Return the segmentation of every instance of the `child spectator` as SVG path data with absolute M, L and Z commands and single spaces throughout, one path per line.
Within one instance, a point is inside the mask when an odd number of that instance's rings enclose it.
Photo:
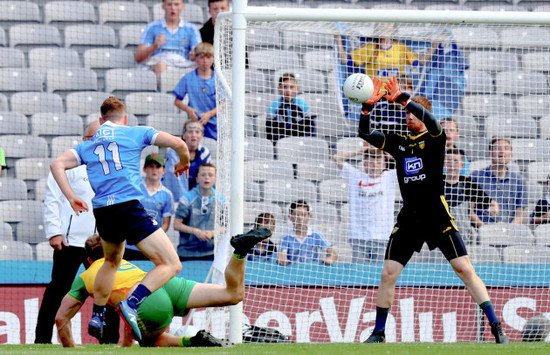
M 173 206 L 174 202 L 172 194 L 162 183 L 161 180 L 166 171 L 164 159 L 161 155 L 155 154 L 146 156 L 143 168 L 145 176 L 140 187 L 143 193 L 143 197 L 140 202 L 147 212 L 166 233 L 170 226 L 172 216 L 174 212 Z M 127 260 L 148 260 L 137 248 L 136 246 L 127 244 L 123 258 Z
M 441 127 L 445 130 L 446 136 L 446 150 L 457 148 L 458 149 L 456 144 L 460 136 L 459 125 L 455 119 L 447 117 L 440 120 Z M 460 175 L 469 176 L 469 162 L 466 156 L 464 150 L 460 149 L 464 164 L 460 171 Z
M 214 50 L 212 44 L 204 42 L 197 45 L 195 49 L 195 55 L 198 68 L 184 75 L 172 92 L 176 97 L 175 104 L 178 108 L 186 112 L 190 120 L 195 121 L 199 121 L 205 128 L 204 136 L 217 140 L 216 99 L 215 74 L 212 68 L 214 57 Z M 183 101 L 186 95 L 188 95 L 188 105 L 184 104 Z
M 364 147 L 355 151 L 346 151 L 336 154 L 333 158 L 341 170 L 340 176 L 344 178 L 349 184 L 349 202 L 350 218 L 348 240 L 352 247 L 352 262 L 358 262 L 379 261 L 383 260 L 385 248 L 394 224 L 394 203 L 398 184 L 395 170 L 386 170 L 386 160 L 385 153 L 366 143 Z M 363 155 L 363 168 L 359 169 L 346 162 L 346 160 L 361 154 Z
M 547 177 L 546 193 L 543 198 L 539 199 L 531 216 L 531 223 L 535 225 L 542 224 L 550 223 L 550 174 Z
M 195 25 L 185 21 L 180 17 L 185 5 L 182 0 L 162 0 L 162 7 L 165 12 L 165 18 L 153 21 L 147 25 L 141 36 L 140 44 L 137 49 L 135 59 L 137 63 L 142 63 L 150 68 L 157 76 L 157 83 L 161 72 L 173 67 L 187 67 L 194 66 L 194 56 L 192 50 L 197 44 L 201 42 L 201 37 L 198 29 Z
M 309 227 L 308 224 L 311 217 L 309 205 L 303 200 L 298 200 L 291 203 L 290 207 L 289 216 L 291 222 L 293 226 L 292 230 L 283 237 L 277 259 L 277 263 L 281 265 L 287 265 L 293 262 L 313 262 L 320 261 L 327 265 L 332 265 L 337 259 L 337 255 L 331 244 L 322 233 Z M 327 251 L 323 257 L 322 253 L 323 251 Z
M 198 121 L 189 121 L 185 121 L 181 138 L 185 141 L 189 149 L 191 166 L 190 166 L 188 179 L 185 175 L 176 176 L 173 172 L 173 168 L 179 161 L 179 157 L 174 150 L 168 148 L 166 163 L 166 173 L 163 179 L 163 183 L 172 193 L 175 201 L 179 201 L 179 198 L 196 186 L 196 177 L 198 169 L 202 164 L 211 162 L 209 149 L 201 144 L 204 133 L 204 126 Z
M 266 138 L 275 143 L 281 138 L 292 136 L 312 136 L 315 130 L 315 116 L 311 116 L 310 108 L 306 102 L 296 97 L 299 91 L 295 75 L 291 73 L 283 73 L 278 81 L 278 91 L 281 96 L 277 101 L 272 102 L 268 110 L 266 120 Z
M 180 232 L 180 242 L 177 249 L 180 260 L 213 260 L 214 255 L 215 215 L 216 202 L 215 197 L 216 169 L 214 165 L 206 162 L 199 167 L 196 179 L 198 185 L 182 196 L 177 207 L 174 224 L 174 229 Z M 223 199 L 219 202 L 223 203 Z
M 277 252 L 277 248 L 275 244 L 271 241 L 269 237 L 256 244 L 254 248 L 249 252 L 248 257 L 248 261 L 270 261 L 273 255 Z M 275 231 L 275 218 L 272 214 L 267 212 L 264 212 L 259 214 L 256 218 L 255 223 L 255 229 L 260 228 L 264 228 L 268 229 L 272 232 L 272 236 Z

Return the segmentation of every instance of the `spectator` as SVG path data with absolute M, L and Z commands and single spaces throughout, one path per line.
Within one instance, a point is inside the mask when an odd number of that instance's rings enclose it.
M 209 163 L 205 163 L 200 166 L 197 173 L 197 185 L 187 193 L 183 195 L 179 201 L 175 216 L 174 229 L 180 232 L 180 242 L 177 249 L 181 260 L 213 260 L 214 255 L 215 215 L 216 204 L 215 197 L 216 169 L 214 165 Z M 223 204 L 224 200 L 222 197 L 219 202 Z
M 2 174 L 2 170 L 6 168 L 5 152 L 4 152 L 3 148 L 0 147 L 0 177 Z
M 53 328 L 56 313 L 64 296 L 69 290 L 81 265 L 89 266 L 86 255 L 85 246 L 86 239 L 95 232 L 95 219 L 93 213 L 76 214 L 58 186 L 50 172 L 47 181 L 47 187 L 44 202 L 44 217 L 45 233 L 53 250 L 53 264 L 50 283 L 46 287 L 38 315 L 35 333 L 35 344 L 51 344 Z M 85 165 L 67 171 L 69 182 L 75 192 L 81 196 L 90 205 L 94 193 L 89 182 Z M 119 317 L 112 307 L 107 307 L 106 325 L 101 343 L 117 343 L 119 336 Z M 86 127 L 83 140 L 87 141 L 96 133 L 99 127 L 99 121 L 95 121 Z
M 320 261 L 326 265 L 332 265 L 337 259 L 337 255 L 331 244 L 322 233 L 309 227 L 308 224 L 311 217 L 309 205 L 303 200 L 298 200 L 291 203 L 289 213 L 289 217 L 293 227 L 291 231 L 283 237 L 278 254 L 277 261 L 280 265 L 287 265 L 293 262 L 313 262 Z M 326 250 L 324 257 L 321 253 Z
M 310 136 L 314 134 L 315 128 L 315 117 L 311 113 L 308 104 L 295 96 L 300 92 L 295 75 L 291 73 L 283 73 L 278 80 L 278 91 L 281 96 L 277 101 L 272 102 L 268 110 L 266 120 L 266 135 L 268 139 L 275 143 L 281 138 L 289 136 Z
M 477 182 L 487 195 L 498 202 L 499 208 L 499 215 L 491 215 L 488 210 L 477 209 L 477 215 L 481 221 L 477 225 L 499 222 L 521 224 L 525 222 L 527 201 L 525 184 L 522 176 L 515 172 L 511 171 L 510 166 L 512 155 L 512 150 L 511 141 L 509 138 L 497 137 L 492 139 L 489 148 L 489 153 L 491 160 L 491 165 L 480 171 L 476 171 L 472 173 L 472 181 Z
M 203 26 L 200 30 L 201 37 L 203 42 L 214 44 L 214 28 L 217 17 L 219 13 L 226 12 L 230 11 L 229 0 L 208 0 L 208 12 L 211 17 Z
M 195 65 L 193 49 L 197 44 L 201 42 L 200 32 L 196 26 L 183 20 L 181 14 L 185 6 L 182 0 L 162 0 L 162 7 L 165 12 L 165 18 L 149 23 L 142 33 L 140 43 L 137 49 L 135 59 L 137 63 L 142 63 L 151 69 L 157 76 L 157 82 L 160 75 L 160 73 L 170 68 L 181 67 L 190 67 Z
M 174 213 L 173 207 L 174 203 L 172 193 L 162 184 L 161 180 L 166 171 L 165 166 L 164 159 L 161 155 L 151 154 L 146 157 L 143 168 L 146 177 L 142 181 L 141 188 L 143 195 L 141 202 L 147 212 L 166 233 L 170 226 L 171 218 Z M 124 259 L 129 260 L 149 260 L 146 256 L 141 253 L 135 245 L 126 245 Z
M 546 193 L 543 198 L 539 199 L 531 216 L 531 223 L 535 225 L 542 224 L 550 223 L 550 175 L 547 175 Z
M 462 151 L 457 148 L 451 148 L 446 150 L 445 161 L 445 167 L 446 171 L 445 180 L 445 197 L 460 233 L 466 241 L 474 242 L 473 240 L 472 225 L 479 228 L 482 224 L 476 213 L 476 208 L 487 211 L 489 215 L 499 215 L 499 209 L 498 203 L 492 199 L 481 189 L 477 183 L 472 182 L 470 178 L 461 174 L 464 164 L 464 156 Z
M 188 146 L 190 154 L 191 164 L 189 171 L 189 178 L 181 174 L 178 178 L 173 172 L 173 168 L 175 164 L 179 162 L 179 157 L 175 151 L 170 148 L 167 152 L 166 167 L 167 171 L 163 179 L 163 183 L 172 193 L 175 201 L 179 201 L 179 198 L 196 186 L 196 176 L 198 168 L 202 164 L 211 162 L 209 149 L 201 144 L 204 133 L 204 126 L 198 121 L 189 121 L 184 123 L 182 138 Z
M 446 150 L 457 148 L 458 149 L 456 144 L 460 136 L 459 124 L 455 119 L 448 117 L 440 120 L 440 125 L 445 131 L 447 139 L 446 142 Z M 460 153 L 463 158 L 463 166 L 460 171 L 460 175 L 469 176 L 469 162 L 466 156 L 464 151 L 460 148 Z
M 176 97 L 175 104 L 178 108 L 186 112 L 190 120 L 195 121 L 199 121 L 205 128 L 204 136 L 217 140 L 216 99 L 215 74 L 212 68 L 214 52 L 213 46 L 209 43 L 204 42 L 197 45 L 195 49 L 195 54 L 198 67 L 197 69 L 184 75 L 172 92 Z M 188 95 L 188 105 L 184 104 L 183 99 Z
M 393 228 L 394 216 L 394 204 L 397 187 L 397 176 L 395 170 L 386 170 L 386 158 L 384 152 L 366 143 L 363 148 L 353 151 L 340 152 L 333 157 L 341 170 L 340 174 L 349 184 L 349 203 L 350 217 L 348 239 L 352 247 L 352 262 L 383 261 L 386 244 Z M 359 169 L 346 162 L 346 160 L 361 154 L 363 155 L 363 168 Z
M 248 261 L 270 261 L 274 255 L 277 251 L 277 246 L 270 240 L 270 236 L 255 245 L 255 247 L 249 252 L 248 257 Z M 272 234 L 275 232 L 275 226 L 276 222 L 273 214 L 267 212 L 263 212 L 256 217 L 254 229 L 263 228 L 270 230 Z

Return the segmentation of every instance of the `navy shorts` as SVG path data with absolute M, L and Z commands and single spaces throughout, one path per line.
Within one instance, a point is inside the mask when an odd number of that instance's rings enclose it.
M 407 233 L 407 229 L 396 229 L 391 235 L 386 249 L 385 260 L 392 260 L 400 263 L 405 267 L 415 251 L 419 251 L 424 243 L 424 240 L 420 239 L 414 233 Z M 432 239 L 429 245 L 431 250 L 438 247 L 448 261 L 461 256 L 468 255 L 462 238 L 457 230 L 451 228 L 447 231 L 438 234 L 437 238 Z
M 130 245 L 134 245 L 146 238 L 160 228 L 157 222 L 146 211 L 140 202 L 136 200 L 99 208 L 93 210 L 96 220 L 97 230 L 101 238 L 106 241 L 114 243 L 121 243 L 125 241 Z

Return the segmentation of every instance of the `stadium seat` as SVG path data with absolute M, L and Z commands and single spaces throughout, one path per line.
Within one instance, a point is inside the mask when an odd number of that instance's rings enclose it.
M 10 111 L 9 110 L 8 99 L 6 96 L 6 95 L 0 93 L 0 112 Z
M 547 141 L 539 139 L 512 139 L 512 159 L 516 161 L 518 160 L 523 161 L 550 161 L 550 141 Z
M 137 2 L 119 1 L 110 1 L 106 2 L 102 2 L 98 7 L 99 17 L 99 23 L 102 25 L 110 25 L 116 30 L 125 25 L 130 24 L 142 24 L 144 27 L 150 20 L 150 16 L 148 7 L 145 4 Z
M 489 139 L 482 137 L 462 137 L 457 141 L 457 146 L 465 151 L 467 159 L 471 161 L 477 160 L 488 159 L 488 149 L 490 141 Z
M 330 159 L 326 161 L 302 161 L 297 164 L 297 178 L 311 181 L 316 182 L 320 182 L 326 180 L 334 179 L 339 177 L 339 169 L 336 163 Z
M 204 137 L 201 141 L 201 145 L 202 145 L 209 149 L 211 155 L 211 159 L 215 164 L 215 162 L 217 158 L 217 151 L 218 145 L 217 141 L 213 139 L 208 137 Z
M 284 69 L 275 71 L 273 77 L 277 82 L 282 75 L 286 73 L 290 73 L 294 74 L 296 79 L 297 85 L 302 93 L 325 93 L 327 90 L 327 79 L 324 73 L 317 71 L 309 69 L 303 69 L 294 67 L 294 69 Z
M 539 120 L 540 134 L 540 138 L 543 139 L 549 139 L 550 137 L 550 116 L 546 115 Z
M 23 180 L 16 178 L 2 177 L 0 180 L 0 201 L 11 200 L 27 200 L 27 185 Z
M 501 263 L 501 255 L 498 249 L 494 247 L 487 246 L 469 245 L 467 249 L 469 257 L 473 264 L 486 263 Z
M 537 71 L 541 71 L 546 72 L 550 71 L 550 52 L 546 51 L 542 52 L 536 51 L 538 52 L 531 52 L 522 54 L 522 66 L 524 70 Z
M 24 23 L 39 23 L 41 19 L 40 16 L 39 6 L 33 2 L 29 1 L 0 1 L 0 25 L 8 27 L 15 24 Z
M 333 50 L 312 50 L 305 53 L 303 57 L 304 66 L 312 70 L 316 70 L 325 72 L 329 72 L 334 70 L 335 64 L 335 54 Z
M 119 48 L 124 49 L 130 50 L 135 52 L 135 50 L 140 43 L 141 35 L 146 26 L 142 25 L 130 24 L 132 25 L 126 25 L 121 27 L 118 32 L 119 38 Z
M 337 208 L 331 204 L 320 202 L 310 203 L 309 202 L 311 217 L 310 223 L 313 225 L 331 225 L 333 226 L 338 224 L 339 220 Z M 334 237 L 330 240 L 334 241 Z
M 550 111 L 550 104 L 545 95 L 527 95 L 519 97 L 516 101 L 516 105 L 519 115 L 523 115 L 532 117 L 537 118 L 542 117 Z
M 25 208 L 25 210 L 21 217 L 22 217 L 15 229 L 16 240 L 32 244 L 36 244 L 45 240 L 46 237 L 45 232 L 43 215 L 44 213 L 44 204 L 39 201 L 29 200 L 27 201 L 11 201 L 15 204 L 14 208 Z M 28 203 L 21 203 L 26 202 Z
M 510 94 L 517 95 L 540 94 L 548 94 L 548 84 L 545 76 L 540 74 L 539 72 L 531 71 L 505 71 L 503 72 L 497 73 L 495 82 L 497 94 Z M 510 85 L 510 83 L 515 83 L 515 85 Z
M 248 47 L 256 49 L 260 48 L 265 49 L 271 48 L 272 49 L 279 49 L 281 46 L 280 32 L 276 30 L 267 28 L 248 28 L 246 32 L 246 43 Z
M 478 121 L 473 118 L 473 117 L 465 115 L 458 114 L 454 114 L 453 119 L 458 123 L 460 131 L 460 135 L 463 137 L 477 137 L 481 136 L 483 132 L 481 132 L 479 128 Z
M 245 137 L 244 148 L 245 160 L 272 160 L 274 157 L 274 151 L 272 142 L 264 138 L 252 137 Z
M 137 69 L 111 69 L 106 71 L 105 76 L 105 87 L 106 91 L 117 96 L 125 96 L 131 92 L 148 91 L 156 92 L 157 88 L 156 75 L 151 71 L 139 68 Z
M 546 161 L 538 161 L 536 162 L 531 162 L 527 167 L 527 175 L 530 181 L 534 181 L 538 183 L 545 183 L 547 180 L 547 178 L 550 174 L 550 164 Z
M 6 112 L 0 112 L 0 135 L 25 135 L 29 132 L 27 119 L 22 113 L 5 111 Z M 2 148 L 6 149 L 5 147 Z
M 466 70 L 465 73 L 466 85 L 465 90 L 465 94 L 493 94 L 494 92 L 493 80 L 491 76 L 488 72 L 479 70 Z
M 16 161 L 15 166 L 15 174 L 16 178 L 26 181 L 29 189 L 34 189 L 34 183 L 29 181 L 39 180 L 47 177 L 50 171 L 50 164 L 52 160 L 51 158 L 21 158 Z
M 6 46 L 6 42 L 7 42 L 6 38 L 6 34 L 3 28 L 1 26 L 0 29 L 0 46 Z
M 503 29 L 500 34 L 501 44 L 502 48 L 517 48 L 531 50 L 537 47 L 548 48 L 547 46 L 550 41 L 550 31 L 541 27 L 517 27 L 512 27 Z
M 160 75 L 160 92 L 165 93 L 172 93 L 176 86 L 184 75 L 191 71 L 195 70 L 195 67 L 191 67 L 187 68 L 173 68 L 163 71 Z
M 32 91 L 41 92 L 43 89 L 43 82 L 40 73 L 36 69 L 18 68 L 0 68 L 0 92 L 7 94 L 12 94 L 21 91 Z
M 352 151 L 356 151 L 365 147 L 364 146 L 365 141 L 362 139 L 358 137 L 345 137 L 347 138 L 342 138 L 337 141 L 336 144 L 336 153 L 339 153 Z M 361 158 L 360 155 L 359 158 Z
M 177 136 L 181 136 L 183 130 L 183 126 L 187 119 L 187 115 L 185 114 L 158 113 L 148 115 L 145 119 L 145 125 L 171 134 Z
M 470 116 L 476 117 L 503 114 L 509 114 L 515 112 L 515 109 L 513 105 L 513 101 L 503 95 L 464 95 L 462 104 L 463 110 L 463 114 Z
M 256 116 L 265 115 L 272 102 L 274 102 L 278 98 L 275 94 L 259 93 L 251 93 L 247 92 L 249 93 L 245 93 L 245 114 L 248 116 Z
M 344 179 L 338 178 L 337 179 L 327 180 L 322 181 L 319 185 L 320 195 L 320 202 L 337 204 L 346 203 L 349 201 L 349 185 Z
M 25 62 L 24 53 L 20 49 L 12 48 L 0 48 L 0 67 L 9 68 L 21 68 L 25 67 Z
M 136 115 L 145 115 L 165 113 L 166 114 L 177 114 L 179 110 L 177 108 L 174 104 L 174 95 L 163 93 L 141 92 L 129 93 L 124 99 L 128 113 Z M 178 131 L 181 135 L 182 126 L 180 126 Z M 187 116 L 184 111 L 184 119 Z
M 99 112 L 95 112 L 97 113 L 92 113 L 86 116 L 85 121 L 85 125 L 88 125 L 93 122 L 97 120 L 98 120 L 101 115 Z M 135 126 L 139 125 L 139 121 L 135 115 L 129 114 L 128 117 L 128 121 L 127 126 Z
M 541 224 L 536 227 L 534 231 L 535 239 L 535 243 L 537 247 L 550 247 L 550 224 Z
M 453 28 L 452 31 L 457 43 L 460 43 L 464 49 L 496 49 L 499 47 L 500 41 L 498 33 L 492 29 L 482 25 L 478 25 L 476 26 L 462 26 Z M 471 69 L 475 68 L 471 65 L 469 65 Z
M 38 157 L 47 157 L 48 152 L 46 139 L 40 137 L 36 137 L 25 135 L 4 135 L 0 137 L 0 145 L 5 151 L 6 158 L 15 158 Z
M 84 1 L 52 1 L 44 4 L 44 23 L 54 25 L 60 29 L 64 29 L 66 26 L 80 24 L 93 24 L 96 20 L 95 10 L 93 5 Z
M 265 212 L 270 213 L 274 216 L 277 221 L 281 221 L 285 218 L 281 210 L 280 206 L 272 203 L 264 202 L 257 202 L 245 201 L 243 208 L 243 214 L 244 224 L 252 225 L 255 221 L 256 217 L 261 213 Z
M 264 199 L 268 202 L 274 202 L 280 204 L 286 204 L 299 199 L 302 199 L 311 204 L 317 202 L 317 190 L 315 184 L 305 180 L 295 179 L 293 180 L 269 180 L 264 183 Z
M 473 51 L 469 53 L 468 59 L 470 70 L 483 71 L 491 73 L 493 72 L 514 71 L 518 69 L 519 63 L 517 56 L 515 54 L 506 52 Z
M 136 67 L 135 57 L 135 53 L 129 50 L 114 48 L 92 48 L 86 50 L 84 53 L 84 66 L 87 68 L 92 69 L 98 74 L 98 78 L 101 82 L 99 86 L 104 87 L 105 70 L 116 68 L 132 68 Z
M 516 138 L 536 138 L 537 134 L 537 125 L 535 120 L 528 116 L 506 115 L 498 115 L 492 116 L 492 115 L 485 118 L 485 129 L 486 137 L 490 139 L 494 137 L 500 136 Z
M 470 173 L 473 172 L 482 170 L 490 166 L 491 162 L 491 160 L 486 158 L 485 159 L 475 160 L 469 162 L 469 169 Z
M 9 223 L 0 221 L 0 241 L 13 241 L 13 230 L 10 224 Z
M 286 137 L 278 140 L 276 146 L 277 156 L 279 160 L 284 160 L 291 161 L 294 163 L 299 163 L 303 161 L 311 161 L 315 160 L 320 161 L 325 161 L 330 160 L 328 143 L 323 139 L 315 137 Z
M 43 241 L 45 242 L 41 242 L 36 245 L 36 260 L 39 261 L 53 261 L 53 253 L 54 249 L 50 245 L 49 241 Z
M 261 188 L 259 183 L 246 179 L 244 181 L 244 201 L 256 202 L 260 202 L 261 200 Z
M 44 48 L 39 48 L 31 49 L 28 54 L 30 68 L 39 70 L 44 75 L 48 69 L 62 69 L 64 70 L 76 68 L 82 68 L 78 53 L 74 50 L 66 48 L 51 48 L 48 47 Z
M 299 94 L 298 97 L 304 100 L 310 107 L 312 114 L 316 115 L 315 124 L 315 131 L 317 136 L 334 138 L 339 137 L 356 135 L 357 127 L 355 123 L 351 123 L 346 119 L 339 103 L 333 94 L 317 94 L 312 93 L 308 94 Z
M 77 135 L 82 134 L 83 126 L 83 122 L 81 117 L 77 115 L 68 113 L 53 113 L 42 112 L 32 115 L 30 120 L 31 126 L 31 133 L 36 136 L 43 136 L 50 141 L 53 136 L 68 135 Z
M 251 92 L 255 93 L 257 92 L 268 93 L 272 91 L 272 85 L 267 85 L 267 81 L 265 75 L 261 71 L 254 69 L 245 69 L 245 92 Z
M 244 176 L 251 181 L 264 182 L 270 180 L 289 180 L 294 179 L 293 167 L 291 163 L 275 160 L 249 160 L 244 162 Z
M 70 69 L 48 69 L 46 73 L 46 80 L 47 92 L 56 93 L 64 97 L 68 94 L 74 91 L 94 91 L 98 89 L 97 74 L 93 70 L 85 68 L 74 68 Z
M 29 92 L 19 92 L 13 94 L 10 99 L 11 107 L 12 111 L 15 111 L 24 115 L 30 116 L 31 115 L 38 112 L 48 112 L 55 113 L 64 112 L 62 99 L 59 95 L 51 93 Z
M 38 201 L 30 200 L 9 200 L 7 201 L 0 201 L 0 220 L 10 223 L 18 223 L 24 221 L 28 219 L 30 215 L 40 215 L 41 221 L 38 223 L 43 224 L 43 203 Z
M 295 68 L 300 66 L 300 60 L 298 55 L 296 52 L 287 50 L 266 49 L 264 50 L 259 50 L 248 52 L 248 64 L 250 69 L 261 70 L 268 70 L 272 71 L 290 68 Z
M 64 31 L 65 43 L 65 47 L 74 49 L 80 52 L 84 52 L 87 49 L 97 47 L 116 47 L 116 38 L 115 31 L 110 26 L 90 24 L 82 24 L 80 25 L 75 25 L 67 26 Z
M 523 246 L 510 246 L 503 249 L 503 262 L 510 264 L 546 264 L 550 263 L 550 248 L 538 248 Z
M 51 151 L 51 157 L 55 158 L 57 157 L 67 150 L 73 148 L 78 144 L 82 142 L 82 136 L 78 135 L 72 136 L 61 136 L 53 137 L 50 143 Z
M 16 241 L 0 241 L 0 260 L 33 260 L 33 252 L 32 247 L 28 244 L 24 242 Z
M 528 246 L 532 244 L 532 237 L 531 232 L 528 226 L 524 225 L 508 223 L 493 223 L 491 224 L 485 224 L 479 228 L 479 237 L 480 245 L 485 246 L 490 246 L 505 247 L 515 245 L 523 245 Z
M 59 31 L 55 26 L 42 24 L 21 24 L 19 25 L 15 25 L 9 28 L 9 39 L 10 47 L 14 48 L 18 48 L 26 52 L 38 46 L 43 47 L 58 47 L 62 45 L 61 36 Z
M 496 12 L 508 11 L 523 12 L 528 10 L 522 6 L 515 5 L 511 4 L 488 4 L 481 6 L 478 9 L 479 11 Z
M 98 112 L 102 104 L 110 95 L 104 92 L 90 91 L 82 91 L 78 92 L 72 92 L 67 94 L 66 98 L 67 112 L 78 115 L 83 116 Z
M 201 6 L 197 4 L 186 2 L 184 9 L 181 15 L 182 18 L 186 21 L 193 23 L 197 25 L 202 25 L 205 21 L 204 14 L 203 10 Z M 153 19 L 155 20 L 163 18 L 165 14 L 162 8 L 162 3 L 157 3 L 153 5 Z

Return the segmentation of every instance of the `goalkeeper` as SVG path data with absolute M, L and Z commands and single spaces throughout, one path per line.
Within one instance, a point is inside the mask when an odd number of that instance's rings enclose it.
M 374 77 L 374 92 L 371 98 L 363 104 L 358 133 L 360 137 L 374 146 L 387 152 L 394 157 L 403 204 L 386 248 L 384 265 L 376 299 L 376 318 L 374 330 L 366 342 L 371 343 L 385 342 L 385 324 L 394 296 L 397 279 L 415 251 L 419 252 L 426 241 L 430 250 L 439 248 L 451 265 L 458 276 L 464 283 L 469 293 L 486 315 L 497 343 L 508 343 L 508 338 L 504 333 L 495 312 L 484 283 L 476 274 L 444 197 L 443 167 L 445 154 L 446 134 L 431 112 L 431 102 L 420 95 L 411 99 L 409 95 L 400 91 L 398 80 L 393 76 L 384 84 L 387 92 L 379 92 L 383 82 Z M 406 124 L 410 132 L 408 136 L 392 133 L 384 134 L 371 128 L 369 113 L 375 105 L 382 97 L 402 105 L 406 112 Z
M 233 237 L 230 243 L 236 249 L 225 271 L 226 286 L 196 282 L 178 277 L 173 278 L 143 301 L 137 309 L 138 318 L 137 322 L 143 337 L 138 343 L 142 346 L 168 347 L 187 346 L 226 346 L 231 344 L 227 341 L 218 339 L 202 330 L 192 337 L 179 337 L 166 332 L 174 316 L 186 316 L 190 308 L 223 306 L 236 304 L 244 298 L 245 290 L 244 285 L 245 263 L 248 252 L 259 242 L 271 236 L 270 229 L 260 228 Z M 91 266 L 75 279 L 69 292 L 63 299 L 56 316 L 56 323 L 58 331 L 58 338 L 64 347 L 76 347 L 71 331 L 71 320 L 79 310 L 88 296 L 93 295 L 94 281 L 98 271 L 104 261 L 100 238 L 97 234 L 88 238 L 85 246 Z M 147 273 L 123 259 L 116 274 L 114 288 L 110 295 L 108 303 L 114 305 L 125 298 L 140 282 Z M 133 346 L 135 337 L 126 325 L 122 346 Z

